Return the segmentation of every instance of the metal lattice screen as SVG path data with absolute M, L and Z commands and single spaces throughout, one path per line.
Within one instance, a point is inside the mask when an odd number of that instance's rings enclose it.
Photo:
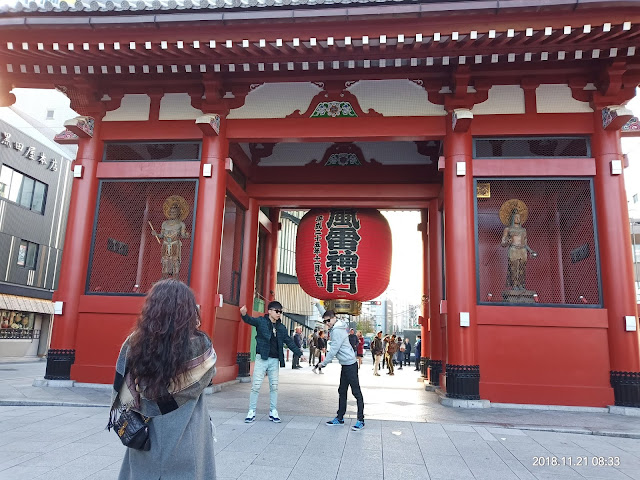
M 192 236 L 194 229 L 196 180 L 184 181 L 101 181 L 97 218 L 95 223 L 86 293 L 95 294 L 105 293 L 132 294 L 145 294 L 153 283 L 164 277 L 174 277 L 188 283 L 191 262 Z
M 590 156 L 590 145 L 587 137 L 512 137 L 506 138 L 474 138 L 474 158 L 527 158 L 546 157 L 585 158 Z
M 219 279 L 219 291 L 223 296 L 223 302 L 238 306 L 240 293 L 242 260 L 242 249 L 243 245 L 245 210 L 232 198 L 227 196 L 225 200 L 225 207 L 223 225 L 223 236 L 221 250 L 220 270 Z
M 200 143 L 196 142 L 119 142 L 117 143 L 106 143 L 104 151 L 104 161 L 200 161 Z
M 478 299 L 480 303 L 494 302 L 587 305 L 600 305 L 599 270 L 590 180 L 566 180 L 476 179 L 477 193 L 477 231 Z

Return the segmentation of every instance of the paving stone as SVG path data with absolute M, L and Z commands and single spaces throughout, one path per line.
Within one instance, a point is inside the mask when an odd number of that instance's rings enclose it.
M 216 437 L 215 450 L 218 479 L 308 478 L 311 472 L 321 471 L 323 480 L 347 479 L 387 480 L 438 479 L 517 480 L 590 478 L 595 479 L 640 478 L 640 438 L 594 435 L 584 424 L 625 436 L 640 432 L 640 418 L 598 413 L 563 412 L 489 408 L 481 410 L 447 409 L 431 400 L 432 393 L 419 389 L 413 377 L 398 375 L 389 378 L 369 377 L 364 381 L 366 428 L 354 433 L 349 427 L 355 423 L 355 404 L 350 396 L 344 426 L 328 427 L 323 423 L 335 415 L 339 369 L 332 364 L 320 380 L 308 371 L 281 372 L 279 409 L 283 422 L 276 425 L 268 420 L 268 392 L 262 391 L 257 422 L 244 424 L 250 384 L 235 384 L 206 397 Z M 108 413 L 108 407 L 20 406 L 0 406 L 0 432 L 4 454 L 0 462 L 0 480 L 38 478 L 50 480 L 55 478 L 104 480 L 117 478 L 125 449 L 113 433 L 104 430 Z M 0 398 L 19 397 L 41 401 L 71 401 L 84 397 L 93 402 L 91 389 L 30 387 L 30 379 L 8 378 L 0 381 Z M 620 456 L 621 467 L 563 468 L 533 465 L 534 457 L 555 456 Z M 305 376 L 320 383 L 315 385 L 305 383 Z

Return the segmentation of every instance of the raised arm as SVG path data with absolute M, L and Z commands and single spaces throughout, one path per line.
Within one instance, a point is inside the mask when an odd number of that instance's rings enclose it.
M 259 318 L 257 318 L 251 317 L 247 315 L 247 308 L 244 304 L 239 310 L 241 315 L 242 320 L 246 323 L 257 327 L 259 322 Z

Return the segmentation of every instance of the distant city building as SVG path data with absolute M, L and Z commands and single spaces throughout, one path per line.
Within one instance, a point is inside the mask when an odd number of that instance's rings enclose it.
M 55 144 L 52 140 L 56 132 L 51 121 L 46 125 L 47 117 L 55 118 L 59 96 L 50 91 L 42 94 L 36 102 L 40 108 L 26 112 L 19 107 L 29 106 L 28 102 L 17 102 L 16 106 L 0 109 L 0 358 L 26 358 L 46 355 L 49 346 L 54 310 L 52 294 L 57 287 L 66 227 L 68 207 L 71 193 L 71 180 L 70 163 L 75 154 L 74 150 Z M 18 91 L 17 99 L 22 99 Z

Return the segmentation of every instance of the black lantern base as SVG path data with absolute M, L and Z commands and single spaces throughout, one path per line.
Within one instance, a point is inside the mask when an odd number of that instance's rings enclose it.
M 446 396 L 450 398 L 469 400 L 479 400 L 479 382 L 480 376 L 479 369 L 479 365 L 456 365 L 446 364 Z
M 71 366 L 75 361 L 75 349 L 49 349 L 47 355 L 47 360 L 45 376 L 44 378 L 50 380 L 70 380 L 70 372 Z
M 237 355 L 237 363 L 239 366 L 238 377 L 250 377 L 250 353 L 246 352 L 239 353 Z
M 430 377 L 429 375 L 431 385 L 436 386 L 440 385 L 439 381 L 442 370 L 442 360 L 435 360 L 431 359 L 429 362 Z
M 611 385 L 614 390 L 615 406 L 633 407 L 640 408 L 640 372 L 610 371 L 610 381 Z

